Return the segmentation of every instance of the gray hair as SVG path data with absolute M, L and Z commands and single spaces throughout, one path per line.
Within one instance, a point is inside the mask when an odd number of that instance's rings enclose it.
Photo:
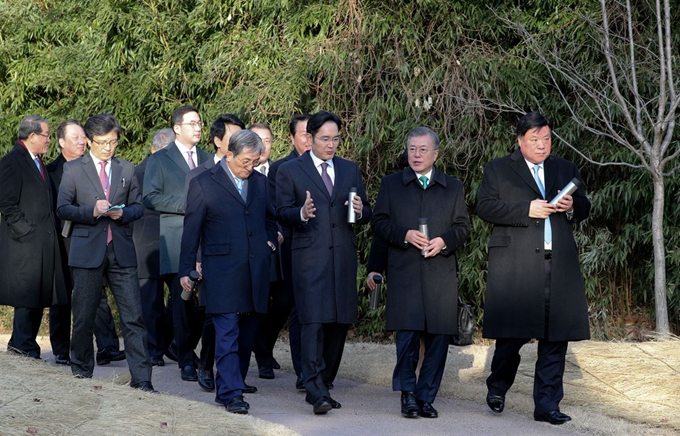
M 27 139 L 30 135 L 34 133 L 38 134 L 42 133 L 42 128 L 41 123 L 48 123 L 48 120 L 38 115 L 29 115 L 24 117 L 20 123 L 18 130 L 18 140 L 22 140 Z
M 266 150 L 259 136 L 250 130 L 242 130 L 233 134 L 230 138 L 228 148 L 236 157 L 245 150 L 252 151 L 261 154 Z
M 174 131 L 170 128 L 164 128 L 154 132 L 151 142 L 152 147 L 154 151 L 158 151 L 166 146 L 171 142 L 175 140 L 175 135 Z
M 436 150 L 439 148 L 440 139 L 436 132 L 429 128 L 424 126 L 420 126 L 413 129 L 408 133 L 406 140 L 407 145 L 411 138 L 415 137 L 430 136 L 432 140 L 433 144 L 433 149 Z

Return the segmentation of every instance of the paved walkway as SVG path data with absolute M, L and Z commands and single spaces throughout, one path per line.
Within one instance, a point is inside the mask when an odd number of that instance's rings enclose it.
M 439 411 L 439 419 L 407 419 L 400 416 L 400 395 L 386 388 L 340 379 L 335 381 L 335 387 L 331 392 L 333 398 L 342 403 L 342 408 L 321 416 L 313 415 L 311 406 L 304 401 L 304 394 L 295 390 L 295 375 L 282 370 L 276 371 L 276 378 L 272 380 L 259 379 L 255 368 L 251 366 L 247 382 L 260 388 L 258 393 L 246 395 L 246 400 L 251 404 L 250 415 L 261 419 L 281 424 L 303 435 L 344 436 L 362 435 L 379 436 L 412 435 L 442 436 L 459 435 L 570 435 L 581 434 L 568 424 L 559 427 L 533 421 L 532 417 L 506 411 L 501 415 L 492 414 L 485 405 L 439 397 L 434 405 Z M 154 387 L 161 392 L 215 405 L 215 413 L 225 413 L 224 408 L 214 403 L 214 393 L 202 391 L 196 382 L 182 382 L 176 363 L 166 359 L 166 367 L 154 367 L 153 380 Z M 94 377 L 106 378 L 118 375 L 129 378 L 126 360 L 95 368 Z M 55 367 L 70 371 L 67 367 L 56 366 L 50 348 L 43 348 L 42 357 Z

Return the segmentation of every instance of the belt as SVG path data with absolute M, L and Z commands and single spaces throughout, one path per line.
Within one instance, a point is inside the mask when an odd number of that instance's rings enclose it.
M 545 250 L 544 253 L 545 259 L 552 259 L 552 250 Z

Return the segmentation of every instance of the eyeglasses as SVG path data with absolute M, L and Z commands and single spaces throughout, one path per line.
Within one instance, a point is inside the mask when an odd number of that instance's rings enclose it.
M 45 137 L 46 139 L 50 139 L 50 136 L 48 132 L 47 134 L 41 133 L 34 133 L 37 135 Z
M 184 123 L 180 123 L 180 125 L 188 125 L 192 127 L 193 128 L 202 128 L 204 124 L 203 123 L 202 121 L 190 121 L 192 122 Z
M 333 144 L 337 146 L 341 142 L 341 138 L 340 136 L 330 137 L 315 137 L 317 136 L 313 137 L 323 144 L 326 145 L 332 142 Z
M 99 141 L 94 139 L 90 140 L 96 145 L 103 148 L 107 146 L 110 147 L 116 147 L 119 143 L 119 139 L 115 139 L 107 141 Z
M 429 152 L 434 149 L 431 149 L 427 147 L 410 147 L 406 150 L 408 150 L 408 154 L 413 155 L 417 153 L 421 155 L 423 155 L 429 153 Z
M 259 160 L 253 161 L 245 162 L 235 155 L 234 157 L 239 160 L 239 161 L 245 169 L 252 169 L 260 164 Z

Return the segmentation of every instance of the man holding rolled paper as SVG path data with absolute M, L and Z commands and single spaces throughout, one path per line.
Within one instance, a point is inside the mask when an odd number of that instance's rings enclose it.
M 450 337 L 457 332 L 457 267 L 456 250 L 468 240 L 470 223 L 466 206 L 463 185 L 459 180 L 445 174 L 434 165 L 439 153 L 439 136 L 428 127 L 417 127 L 408 134 L 406 142 L 409 167 L 382 179 L 372 222 L 374 234 L 388 243 L 388 288 L 386 306 L 386 329 L 396 331 L 397 360 L 393 375 L 393 391 L 401 391 L 401 414 L 408 418 L 438 418 L 438 412 L 433 406 L 444 371 Z M 416 376 L 421 338 L 424 339 L 425 353 L 420 374 Z
M 559 404 L 563 396 L 563 377 L 568 341 L 589 339 L 588 309 L 573 231 L 573 225 L 587 218 L 591 206 L 580 183 L 581 178 L 577 166 L 571 162 L 551 155 L 552 122 L 539 112 L 530 112 L 520 119 L 517 129 L 518 149 L 504 157 L 493 160 L 486 165 L 478 196 L 477 212 L 479 217 L 495 225 L 488 246 L 489 256 L 483 337 L 497 339 L 488 382 L 487 404 L 493 412 L 501 413 L 505 405 L 505 395 L 512 385 L 520 362 L 520 348 L 534 338 L 538 339 L 538 359 L 536 365 L 534 386 L 535 420 L 561 424 L 572 419 L 560 411 Z

